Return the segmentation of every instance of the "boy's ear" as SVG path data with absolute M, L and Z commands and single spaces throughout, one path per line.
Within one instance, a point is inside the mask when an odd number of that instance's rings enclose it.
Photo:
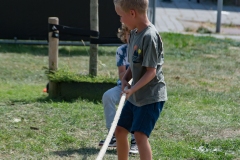
M 130 15 L 133 17 L 135 17 L 136 14 L 135 10 L 130 10 Z

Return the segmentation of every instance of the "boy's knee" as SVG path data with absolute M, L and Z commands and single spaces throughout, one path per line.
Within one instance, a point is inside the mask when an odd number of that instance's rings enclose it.
M 118 126 L 117 126 L 115 130 L 115 136 L 118 137 L 123 135 L 128 134 L 128 132 L 125 128 Z
M 108 91 L 104 93 L 102 97 L 102 101 L 103 103 L 109 100 L 110 97 L 111 99 L 111 93 L 110 95 Z
M 148 140 L 148 138 L 146 134 L 142 132 L 134 132 L 135 139 L 139 142 L 141 142 L 147 140 Z
M 121 134 L 122 130 L 122 128 L 118 126 L 117 126 L 115 130 L 115 135 L 116 137 Z

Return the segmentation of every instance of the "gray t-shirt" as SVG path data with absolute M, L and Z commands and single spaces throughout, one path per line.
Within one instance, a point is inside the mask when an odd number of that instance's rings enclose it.
M 151 24 L 142 31 L 138 33 L 136 29 L 131 31 L 129 42 L 128 51 L 128 61 L 130 62 L 130 66 L 132 73 L 133 80 L 132 85 L 136 84 L 139 80 L 146 72 L 146 67 L 152 67 L 156 68 L 156 76 L 148 83 L 137 91 L 131 96 L 129 97 L 129 101 L 133 104 L 140 107 L 144 105 L 167 100 L 167 92 L 162 69 L 162 66 L 164 62 L 163 53 L 163 46 L 161 38 L 157 31 L 155 27 Z

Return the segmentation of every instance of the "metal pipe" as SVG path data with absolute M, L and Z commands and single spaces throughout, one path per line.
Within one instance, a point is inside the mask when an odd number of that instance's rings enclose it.
M 217 16 L 216 29 L 216 33 L 220 33 L 221 21 L 221 15 L 223 4 L 223 0 L 218 0 L 217 12 Z

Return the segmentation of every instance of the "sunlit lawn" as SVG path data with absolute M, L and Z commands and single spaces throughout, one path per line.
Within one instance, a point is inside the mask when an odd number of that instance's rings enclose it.
M 161 35 L 164 42 L 165 56 L 164 72 L 168 90 L 168 100 L 149 140 L 152 147 L 154 159 L 160 159 L 213 160 L 219 159 L 231 160 L 240 158 L 240 42 L 228 40 L 221 40 L 209 37 L 197 37 L 185 35 L 165 33 Z M 34 46 L 6 45 L 0 44 L 0 159 L 95 159 L 99 152 L 98 142 L 106 137 L 105 121 L 101 102 L 93 102 L 79 98 L 70 102 L 49 99 L 47 94 L 42 92 L 48 82 L 43 67 L 48 67 L 48 51 L 47 46 Z M 59 47 L 59 68 L 67 68 L 74 72 L 88 74 L 88 47 L 63 47 Z M 115 63 L 115 52 L 117 47 L 101 47 L 99 53 L 98 74 L 108 77 L 117 77 L 117 69 Z M 110 149 L 106 152 L 105 159 L 116 159 L 116 149 Z M 130 159 L 139 159 L 139 156 L 131 156 Z

